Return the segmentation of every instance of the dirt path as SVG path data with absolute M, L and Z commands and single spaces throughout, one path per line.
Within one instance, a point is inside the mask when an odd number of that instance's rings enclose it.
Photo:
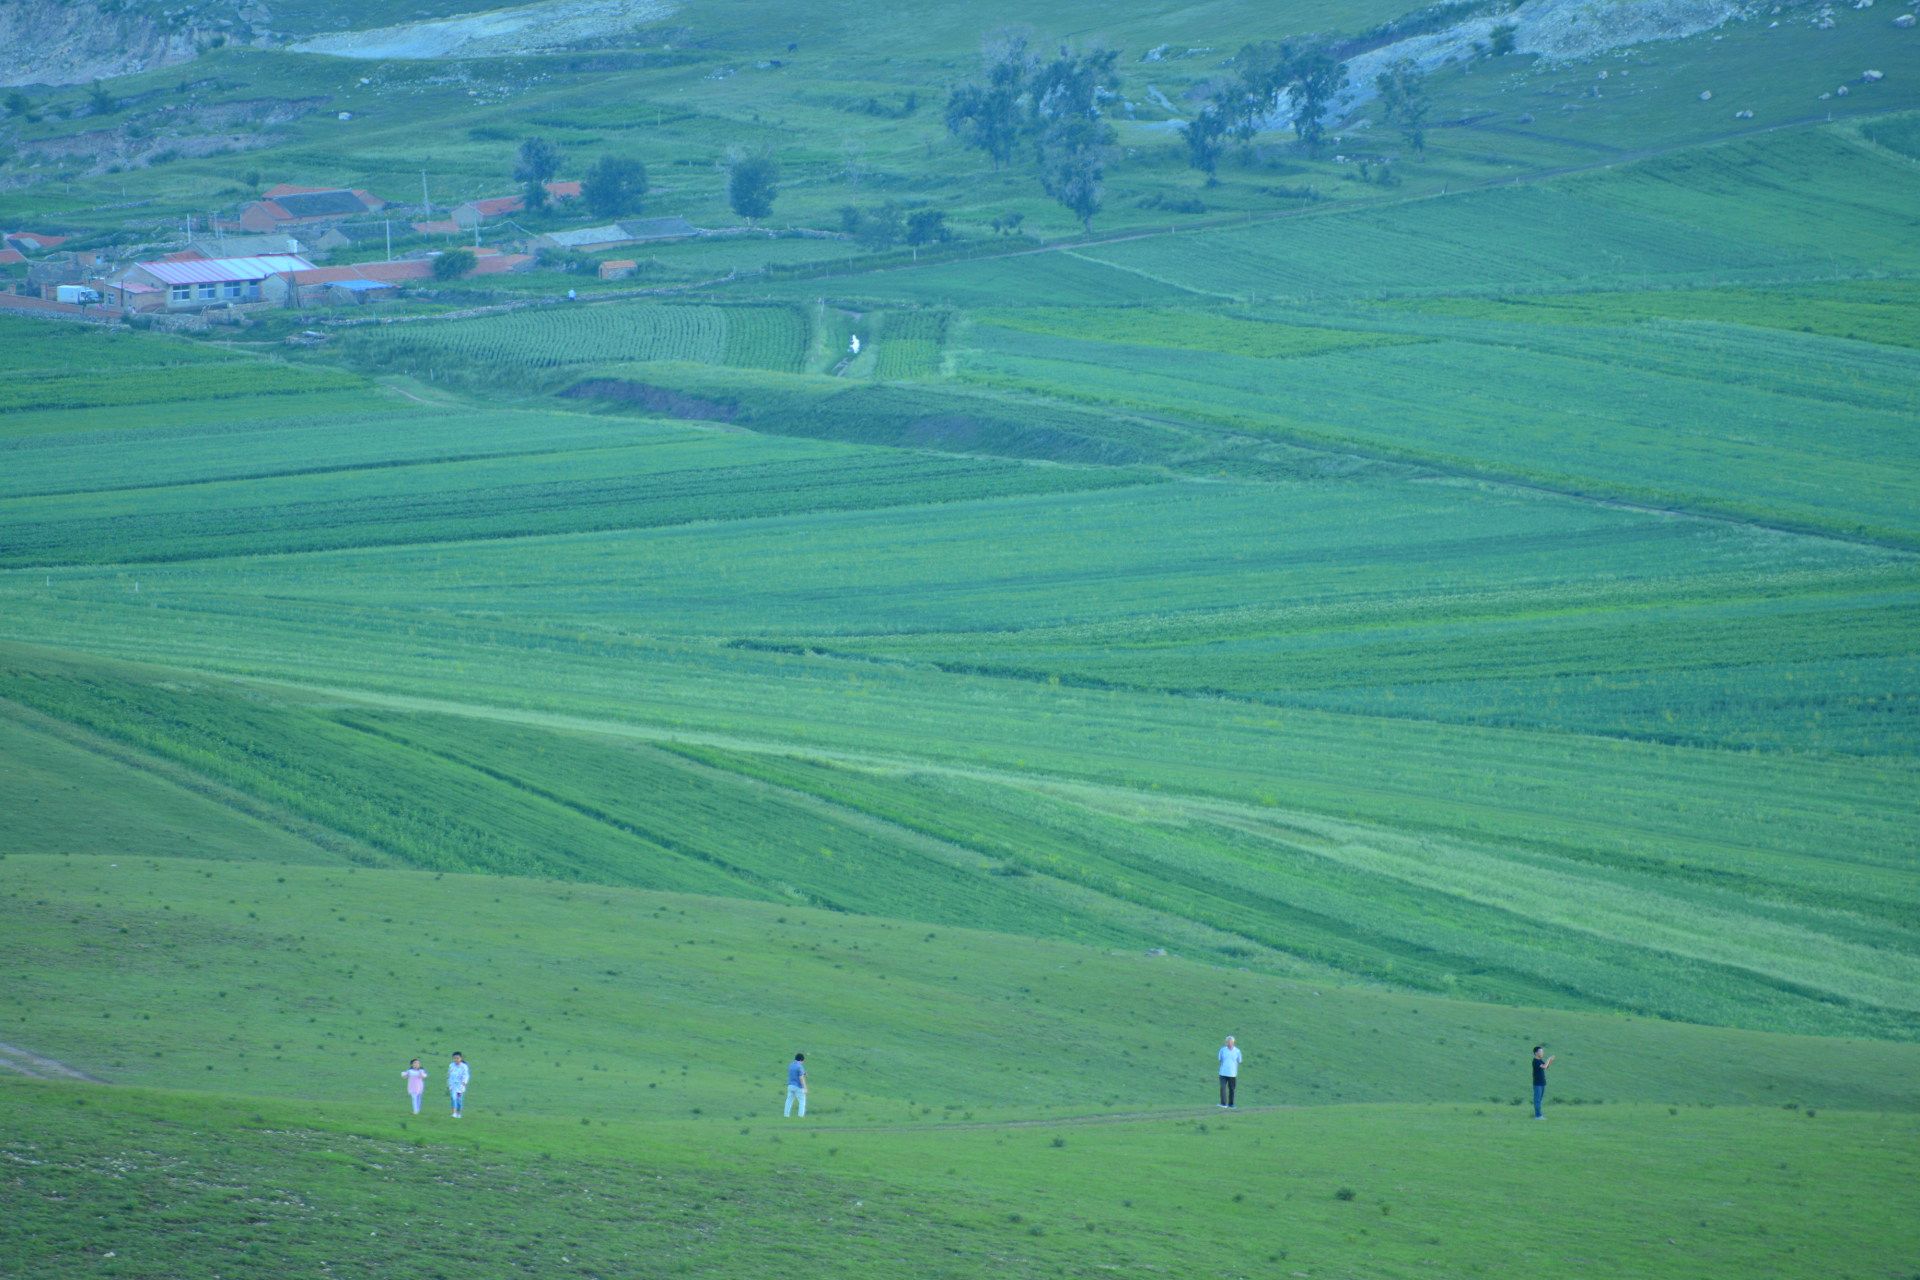
M 0 1041 L 0 1071 L 7 1071 L 33 1079 L 48 1081 L 64 1080 L 97 1083 L 106 1083 L 100 1078 L 58 1061 Z

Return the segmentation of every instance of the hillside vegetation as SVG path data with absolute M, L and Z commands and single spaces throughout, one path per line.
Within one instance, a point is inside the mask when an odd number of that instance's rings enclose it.
M 607 159 L 645 162 L 640 214 L 725 233 L 543 257 L 530 271 L 422 283 L 399 300 L 257 313 L 197 335 L 0 316 L 0 1268 L 37 1276 L 1196 1276 L 1891 1276 L 1920 1259 L 1920 291 L 1912 7 L 1641 5 L 1599 30 L 1562 3 L 1423 9 L 1329 0 L 1268 14 L 1242 4 L 797 9 L 744 0 L 652 5 L 226 4 L 122 7 L 179 48 L 100 85 L 28 86 L 0 120 L 0 202 L 15 225 L 129 251 L 278 182 L 352 185 L 431 207 L 514 191 L 518 148 L 541 137 L 568 179 Z M 1396 85 L 1349 81 L 1317 147 L 1272 108 L 1197 169 L 1185 127 L 1257 75 L 1374 66 L 1395 49 L 1421 57 Z M 1035 108 L 996 155 L 967 105 L 988 32 L 1034 27 L 1018 79 L 1094 105 L 1064 124 Z M 501 248 L 588 216 L 568 209 L 494 220 L 458 242 Z M 1247 1052 L 1238 1114 L 1215 1109 L 1215 1047 L 1231 1033 Z M 438 1086 L 453 1049 L 475 1065 L 466 1116 L 454 1123 Z M 808 1117 L 779 1117 L 787 1061 L 807 1053 Z M 1530 1119 L 1527 1054 L 1555 1054 L 1544 1122 Z M 763 160 L 776 170 L 770 210 L 727 190 Z M 398 1074 L 417 1054 L 433 1075 L 413 1117 Z

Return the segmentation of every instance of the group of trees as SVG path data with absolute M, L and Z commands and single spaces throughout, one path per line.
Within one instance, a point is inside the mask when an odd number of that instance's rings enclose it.
M 1064 44 L 1048 56 L 1035 49 L 1024 31 L 1004 31 L 989 37 L 984 47 L 981 77 L 951 90 L 943 117 L 948 132 L 967 146 L 985 152 L 996 169 L 1012 164 L 1023 151 L 1031 154 L 1042 189 L 1089 229 L 1103 202 L 1105 174 L 1117 137 L 1102 108 L 1116 94 L 1118 50 L 1102 47 L 1080 49 Z M 1348 85 L 1348 68 L 1330 42 L 1261 41 L 1244 45 L 1206 92 L 1200 111 L 1181 130 L 1190 165 L 1216 183 L 1218 163 L 1229 143 L 1249 144 L 1284 104 L 1297 137 L 1310 151 L 1320 148 L 1334 101 Z M 901 242 L 916 248 L 952 238 L 942 210 L 911 210 L 890 202 L 873 208 L 842 207 L 842 231 L 877 251 Z M 602 156 L 582 179 L 582 200 L 596 217 L 613 218 L 635 211 L 649 190 L 646 166 L 627 157 Z M 770 150 L 732 151 L 725 162 L 729 206 L 750 225 L 769 215 L 778 192 L 779 166 Z M 1422 75 L 1404 60 L 1375 77 L 1385 121 L 1398 129 L 1415 152 L 1423 151 L 1429 104 Z M 546 185 L 561 168 L 562 152 L 544 138 L 532 137 L 521 143 L 513 173 L 529 212 L 544 210 L 549 202 Z M 996 233 L 1018 228 L 1019 214 L 995 220 Z
M 589 167 L 581 181 L 580 199 L 595 217 L 611 219 L 638 211 L 650 187 L 645 164 L 632 158 L 606 155 Z M 729 206 L 750 223 L 769 215 L 776 195 L 780 168 L 769 150 L 730 153 L 727 162 Z M 521 142 L 512 175 L 521 188 L 526 212 L 538 213 L 550 205 L 546 184 L 557 175 L 565 158 L 559 148 L 543 137 L 530 137 Z
M 1291 110 L 1291 124 L 1302 143 L 1316 151 L 1325 136 L 1325 120 L 1335 98 L 1348 84 L 1347 67 L 1328 44 L 1263 41 L 1245 45 L 1233 58 L 1227 74 L 1209 89 L 1199 114 L 1182 129 L 1190 166 L 1207 174 L 1210 186 L 1216 179 L 1218 162 L 1229 140 L 1246 145 L 1263 127 L 1285 99 Z
M 613 219 L 638 210 L 650 186 L 644 164 L 628 157 L 603 156 L 590 166 L 581 181 L 581 200 L 596 217 Z M 521 143 L 512 176 L 522 189 L 524 208 L 529 214 L 544 211 L 550 203 L 546 185 L 559 171 L 564 158 L 560 149 L 545 138 L 531 136 Z
M 1285 101 L 1297 137 L 1311 150 L 1317 150 L 1324 139 L 1326 120 L 1335 100 L 1348 84 L 1348 69 L 1328 43 L 1264 42 L 1244 45 L 1230 65 L 1229 74 L 1210 88 L 1199 114 L 1182 128 L 1190 166 L 1207 174 L 1209 186 L 1217 181 L 1217 165 L 1229 141 L 1247 145 Z M 1410 61 L 1400 60 L 1375 77 L 1374 87 L 1381 100 L 1385 122 L 1397 128 L 1415 153 L 1424 152 L 1426 118 L 1430 107 L 1424 77 Z
M 1024 32 L 1004 32 L 990 38 L 984 51 L 982 80 L 955 88 L 946 103 L 945 122 L 949 132 L 963 143 L 986 153 L 997 169 L 1008 164 L 1023 147 L 1031 148 L 1043 189 L 1089 227 L 1103 200 L 1105 170 L 1117 135 L 1103 117 L 1102 105 L 1116 90 L 1118 50 L 1103 48 L 1080 50 L 1064 45 L 1048 58 L 1034 52 Z
M 952 238 L 952 232 L 945 224 L 946 212 L 937 209 L 925 208 L 908 211 L 896 202 L 891 201 L 865 210 L 850 204 L 839 209 L 840 229 L 863 247 L 878 252 L 903 242 L 916 251 L 926 245 L 945 242 Z

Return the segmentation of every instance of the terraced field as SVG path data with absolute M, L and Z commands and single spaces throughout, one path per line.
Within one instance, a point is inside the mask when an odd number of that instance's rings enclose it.
M 666 360 L 787 370 L 800 369 L 811 337 L 806 317 L 794 308 L 623 303 L 582 306 L 563 312 L 520 312 L 442 323 L 362 330 L 349 335 L 349 356 L 376 367 L 432 374 L 483 370 L 487 380 L 512 380 L 565 365 Z
M 36 87 L 0 142 L 19 221 L 62 213 L 82 239 L 203 210 L 252 168 L 433 196 L 493 194 L 536 129 L 578 170 L 608 153 L 646 160 L 645 212 L 731 233 L 656 246 L 630 281 L 539 271 L 451 283 L 369 325 L 361 309 L 264 316 L 188 337 L 0 321 L 0 1069 L 0 1146 L 5 1258 L 32 1275 L 1045 1276 L 1892 1276 L 1919 1258 L 1920 382 L 1912 98 L 1893 10 L 1795 6 L 1597 57 L 1483 53 L 1435 71 L 1425 153 L 1367 107 L 1317 154 L 1270 128 L 1198 175 L 1169 126 L 1266 20 L 1241 5 L 995 10 L 1054 38 L 1099 29 L 1122 43 L 1092 234 L 1039 186 L 1026 144 L 1002 167 L 945 134 L 942 87 L 970 74 L 984 16 L 922 2 L 862 15 L 690 0 L 637 41 L 503 60 L 349 63 L 242 47 L 111 83 L 123 106 Z M 251 147 L 45 180 L 103 115 L 166 125 L 176 99 L 230 118 Z M 1478 15 L 1329 1 L 1282 17 L 1366 45 Z M 819 229 L 881 204 L 941 212 L 956 241 L 877 252 Z M 716 158 L 767 144 L 783 164 L 775 213 L 736 229 Z M 461 1050 L 476 1066 L 466 1117 L 406 1107 L 398 1070 Z M 1214 1109 L 1215 1045 L 1233 1033 L 1247 1051 L 1238 1115 Z M 1526 1123 L 1528 1047 L 1556 1053 L 1544 1124 Z M 325 106 L 284 121 L 251 117 L 266 83 Z M 813 1084 L 805 1122 L 775 1113 L 796 1050 Z M 281 19 L 301 33 L 371 11 L 300 4 Z M 310 349 L 279 340 L 310 322 L 335 336 Z

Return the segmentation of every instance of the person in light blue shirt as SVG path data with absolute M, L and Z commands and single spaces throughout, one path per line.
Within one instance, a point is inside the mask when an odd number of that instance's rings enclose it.
M 471 1071 L 462 1054 L 456 1050 L 452 1055 L 447 1071 L 447 1084 L 452 1106 L 452 1118 L 461 1118 L 464 1098 L 470 1079 Z
M 1224 1109 L 1236 1109 L 1236 1097 L 1237 1078 L 1242 1056 L 1233 1036 L 1227 1036 L 1218 1053 L 1218 1064 L 1220 1097 L 1219 1106 Z
M 786 1102 L 783 1116 L 792 1117 L 797 1102 L 799 1117 L 804 1118 L 806 1114 L 807 1098 L 807 1083 L 804 1053 L 797 1053 L 787 1069 L 787 1083 Z

